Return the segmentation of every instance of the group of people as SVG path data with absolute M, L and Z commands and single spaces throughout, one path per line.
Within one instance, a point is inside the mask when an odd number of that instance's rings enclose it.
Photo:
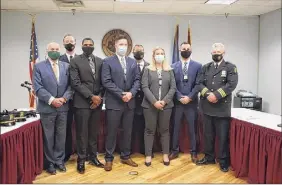
M 61 55 L 59 43 L 48 43 L 47 50 L 48 58 L 44 61 L 35 64 L 33 70 L 33 87 L 38 100 L 37 110 L 40 114 L 44 139 L 44 155 L 48 162 L 47 173 L 56 174 L 56 169 L 63 172 L 67 171 L 64 163 L 72 156 L 72 136 L 71 127 L 74 117 L 76 130 L 77 166 L 77 171 L 82 174 L 85 172 L 85 160 L 91 164 L 111 172 L 113 164 L 118 129 L 121 125 L 120 152 L 120 162 L 133 167 L 139 166 L 131 159 L 131 140 L 133 127 L 140 128 L 141 133 L 144 137 L 145 166 L 152 165 L 152 151 L 156 127 L 160 135 L 164 165 L 169 166 L 171 161 L 179 156 L 179 134 L 183 115 L 189 124 L 190 151 L 192 162 L 198 165 L 214 164 L 216 156 L 214 152 L 215 134 L 219 139 L 219 151 L 217 156 L 221 171 L 227 172 L 229 164 L 229 151 L 228 140 L 231 111 L 232 91 L 236 88 L 238 81 L 237 69 L 235 65 L 224 60 L 225 49 L 223 44 L 219 43 L 212 44 L 212 61 L 203 66 L 199 63 L 191 59 L 192 48 L 186 41 L 181 44 L 179 49 L 181 60 L 170 65 L 163 48 L 159 47 L 153 49 L 152 58 L 149 63 L 144 60 L 144 49 L 142 45 L 135 45 L 132 51 L 134 58 L 126 56 L 128 43 L 125 36 L 119 35 L 115 41 L 115 55 L 102 59 L 93 54 L 94 48 L 94 42 L 90 37 L 82 40 L 82 55 L 76 55 L 74 51 L 76 44 L 75 38 L 68 33 L 63 39 L 63 43 L 66 50 L 65 54 Z M 97 138 L 99 130 L 99 123 L 103 102 L 105 102 L 106 116 L 105 165 L 97 159 Z M 203 114 L 204 126 L 204 158 L 198 159 L 196 141 L 196 122 L 198 111 L 198 104 Z M 172 114 L 173 126 L 172 138 L 169 131 Z

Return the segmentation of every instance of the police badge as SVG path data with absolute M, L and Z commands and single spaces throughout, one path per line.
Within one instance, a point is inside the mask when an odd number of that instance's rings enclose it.
M 221 77 L 226 77 L 226 71 L 224 69 L 221 74 Z

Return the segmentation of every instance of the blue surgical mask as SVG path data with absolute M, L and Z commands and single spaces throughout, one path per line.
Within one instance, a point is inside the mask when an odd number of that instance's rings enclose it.
M 119 54 L 117 55 L 124 56 L 125 56 L 127 51 L 127 46 L 119 46 L 118 49 L 117 53 Z
M 155 55 L 155 57 L 154 57 L 156 62 L 158 63 L 162 63 L 164 60 L 165 56 L 163 55 Z

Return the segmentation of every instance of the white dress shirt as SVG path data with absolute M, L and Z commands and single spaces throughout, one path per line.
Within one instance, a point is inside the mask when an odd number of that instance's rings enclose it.
M 72 55 L 69 55 L 71 54 L 66 53 L 66 55 L 68 59 L 69 63 L 70 61 L 70 56 L 73 56 L 71 57 L 74 58 L 75 54 L 74 52 Z
M 190 57 L 186 62 L 187 62 L 187 73 L 188 71 L 190 61 Z M 182 72 L 184 69 L 184 65 L 185 61 L 183 60 L 181 60 L 182 64 Z
M 139 63 L 141 71 L 143 70 L 145 64 L 144 60 L 139 61 L 141 62 L 137 61 L 136 61 L 138 66 Z

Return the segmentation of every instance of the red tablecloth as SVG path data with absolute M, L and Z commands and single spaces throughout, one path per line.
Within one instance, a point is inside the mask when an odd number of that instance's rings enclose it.
M 36 176 L 42 172 L 43 166 L 43 145 L 42 130 L 40 121 L 39 120 L 27 124 L 21 127 L 1 135 L 0 148 L 1 148 L 0 157 L 1 161 L 0 166 L 0 181 L 2 184 L 6 184 L 28 183 L 32 183 Z
M 235 172 L 235 177 L 248 177 L 248 183 L 282 183 L 282 137 L 281 132 L 266 128 L 243 121 L 235 119 L 232 119 L 230 133 L 230 144 L 231 166 Z

